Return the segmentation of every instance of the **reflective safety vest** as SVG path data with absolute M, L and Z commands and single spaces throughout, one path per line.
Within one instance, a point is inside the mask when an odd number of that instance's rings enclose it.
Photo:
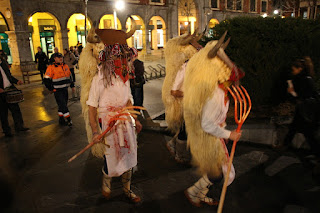
M 69 87 L 72 82 L 70 69 L 69 69 L 68 65 L 64 64 L 65 63 L 59 64 L 54 63 L 54 64 L 48 66 L 45 74 L 44 78 L 50 78 L 52 81 L 52 85 L 54 89 L 58 89 L 62 88 Z

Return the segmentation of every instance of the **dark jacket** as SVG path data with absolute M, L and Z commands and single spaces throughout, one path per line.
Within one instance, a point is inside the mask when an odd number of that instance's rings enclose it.
M 7 77 L 11 84 L 17 84 L 18 80 L 11 75 L 9 67 L 7 63 L 3 61 L 1 61 L 0 64 L 1 67 L 4 71 Z M 0 88 L 3 89 L 4 89 L 3 80 L 2 74 L 0 72 Z
M 133 62 L 135 77 L 135 78 L 130 80 L 131 86 L 132 87 L 142 87 L 145 82 L 144 74 L 145 70 L 144 67 L 144 63 L 141 61 L 137 59 Z
M 38 70 L 46 70 L 48 62 L 48 58 L 44 52 L 38 52 L 37 54 L 36 52 L 35 58 L 35 62 L 38 63 Z
M 301 73 L 293 77 L 292 83 L 293 82 L 294 89 L 297 94 L 296 117 L 297 118 L 294 118 L 299 120 L 300 125 L 304 126 L 310 123 L 312 127 L 308 127 L 311 128 L 315 128 L 320 126 L 320 110 L 319 112 L 320 103 L 319 96 L 316 89 L 315 84 L 311 76 L 307 75 L 303 73 Z
M 292 81 L 294 86 L 294 89 L 298 96 L 298 99 L 303 100 L 310 98 L 315 97 L 317 93 L 316 94 L 316 89 L 315 84 L 311 76 L 308 75 L 303 73 L 301 73 L 295 76 L 294 77 Z

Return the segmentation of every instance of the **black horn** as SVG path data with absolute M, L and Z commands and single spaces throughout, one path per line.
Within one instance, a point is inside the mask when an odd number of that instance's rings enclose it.
M 225 50 L 230 42 L 231 37 L 230 36 L 226 42 L 222 44 L 221 48 Z
M 214 58 L 217 54 L 218 51 L 222 45 L 227 33 L 227 31 L 225 31 L 225 32 L 222 36 L 218 41 L 216 45 L 210 50 L 208 54 L 208 58 Z

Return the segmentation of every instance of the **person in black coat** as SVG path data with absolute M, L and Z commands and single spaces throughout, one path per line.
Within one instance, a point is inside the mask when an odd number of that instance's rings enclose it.
M 48 62 L 48 58 L 46 54 L 43 52 L 41 47 L 38 47 L 37 49 L 38 51 L 35 56 L 35 63 L 38 63 L 38 70 L 40 71 L 42 82 L 43 84 L 43 76 L 46 70 Z
M 19 80 L 18 80 L 11 75 L 9 67 L 7 63 L 1 57 L 0 60 L 0 111 L 1 123 L 3 131 L 6 137 L 12 137 L 11 129 L 8 122 L 8 110 L 10 110 L 13 117 L 15 128 L 17 132 L 20 131 L 25 131 L 29 130 L 29 128 L 25 128 L 20 108 L 18 104 L 19 103 L 7 103 L 5 89 L 14 85 L 12 84 L 16 84 L 20 85 L 24 83 L 23 82 Z
M 131 79 L 130 78 L 130 83 L 131 91 L 134 101 L 134 106 L 143 106 L 144 95 L 143 86 L 145 83 L 144 73 L 145 71 L 144 67 L 144 63 L 137 58 L 138 56 L 138 52 L 136 49 L 132 48 L 130 49 L 131 51 L 133 56 L 132 61 L 133 61 L 134 73 L 135 76 Z
M 319 136 L 320 132 L 320 114 L 319 110 L 320 104 L 319 96 L 316 90 L 315 84 L 313 78 L 313 65 L 311 60 L 308 56 L 303 59 L 300 59 L 293 62 L 292 67 L 292 83 L 289 83 L 288 92 L 294 96 L 296 100 L 296 108 L 294 118 L 292 122 L 289 127 L 289 131 L 285 138 L 283 146 L 287 147 L 291 142 L 294 137 L 295 133 L 299 132 L 303 133 L 306 139 L 310 146 L 312 153 L 320 157 L 320 140 Z

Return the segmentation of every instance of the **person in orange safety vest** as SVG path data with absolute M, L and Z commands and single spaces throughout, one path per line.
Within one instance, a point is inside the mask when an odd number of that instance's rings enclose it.
M 47 88 L 52 92 L 53 92 L 58 106 L 59 124 L 64 125 L 72 126 L 72 122 L 67 104 L 68 102 L 68 87 L 70 86 L 74 92 L 75 89 L 70 70 L 68 66 L 63 63 L 63 55 L 59 53 L 54 56 L 54 63 L 48 66 L 44 78 L 44 83 Z

